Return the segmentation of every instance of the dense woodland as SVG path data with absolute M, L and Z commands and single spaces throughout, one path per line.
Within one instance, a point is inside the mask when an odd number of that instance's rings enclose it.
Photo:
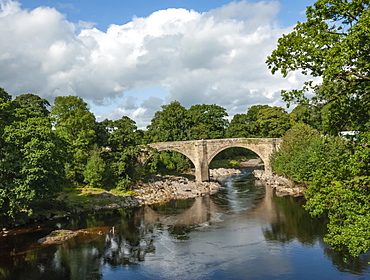
M 318 85 L 308 80 L 302 89 L 281 93 L 287 104 L 295 104 L 294 108 L 289 114 L 284 108 L 256 105 L 245 109 L 245 114 L 236 114 L 229 122 L 226 109 L 214 104 L 200 104 L 185 108 L 177 100 L 162 106 L 161 110 L 156 112 L 146 130 L 139 130 L 133 120 L 125 116 L 117 120 L 106 120 L 98 122 L 82 98 L 75 96 L 57 96 L 52 104 L 35 94 L 23 94 L 14 98 L 4 90 L 0 88 L 0 220 L 11 220 L 20 215 L 31 215 L 34 209 L 58 196 L 64 189 L 87 186 L 128 191 L 134 182 L 145 175 L 170 170 L 181 172 L 191 169 L 191 163 L 183 155 L 173 152 L 156 153 L 144 168 L 139 168 L 137 159 L 144 145 L 153 142 L 242 137 L 280 137 L 284 140 L 280 150 L 273 157 L 273 167 L 275 172 L 307 187 L 305 208 L 314 216 L 327 216 L 329 221 L 326 241 L 333 247 L 355 256 L 370 249 L 370 153 L 369 149 L 370 103 L 370 57 L 370 18 L 369 1 L 320 0 L 307 9 L 307 21 L 296 25 L 293 31 L 279 40 L 277 47 L 267 59 L 266 63 L 273 73 L 279 71 L 285 76 L 296 70 L 322 79 Z M 348 140 L 338 137 L 338 132 L 344 130 L 358 131 L 356 139 Z M 233 156 L 238 152 L 231 150 L 229 156 Z

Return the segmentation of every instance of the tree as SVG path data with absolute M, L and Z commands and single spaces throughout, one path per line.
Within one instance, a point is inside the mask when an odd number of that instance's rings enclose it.
M 311 102 L 315 103 L 331 104 L 330 109 L 332 116 L 340 116 L 341 123 L 355 130 L 364 130 L 369 126 L 370 106 L 370 58 L 369 54 L 370 48 L 370 12 L 368 0 L 349 1 L 345 0 L 318 0 L 311 6 L 307 7 L 306 13 L 307 21 L 302 23 L 298 22 L 292 32 L 279 39 L 277 49 L 273 51 L 266 61 L 272 72 L 280 71 L 285 78 L 290 72 L 299 70 L 303 73 L 316 77 L 321 77 L 322 83 L 318 85 L 313 84 L 309 79 L 302 88 L 288 92 L 283 91 L 282 95 L 286 101 L 308 102 L 305 93 L 313 91 L 315 95 Z
M 106 119 L 102 122 L 107 132 L 108 138 L 108 144 L 112 151 L 122 151 L 125 147 L 137 145 L 141 143 L 141 139 L 138 135 L 137 127 L 135 121 L 124 115 L 121 119 L 113 121 Z
M 150 141 L 155 142 L 178 141 L 187 140 L 186 129 L 186 109 L 177 101 L 173 101 L 167 105 L 163 105 L 161 111 L 157 111 L 151 121 L 151 124 L 147 127 Z
M 204 104 L 198 104 L 190 107 L 187 111 L 187 126 L 189 135 L 189 139 L 197 140 L 200 139 L 216 139 L 223 138 L 225 134 L 225 130 L 229 122 L 224 118 L 228 116 L 225 108 L 222 107 L 215 104 L 210 105 Z
M 2 152 L 0 163 L 0 213 L 4 216 L 15 216 L 21 212 L 31 214 L 33 205 L 47 200 L 55 196 L 61 189 L 64 183 L 65 174 L 64 171 L 64 162 L 66 159 L 66 146 L 64 142 L 52 129 L 51 120 L 47 117 L 35 117 L 20 121 L 16 121 L 5 127 L 3 136 L 4 144 L 1 150 Z
M 272 138 L 281 137 L 290 127 L 290 120 L 287 112 L 283 108 L 279 107 L 272 107 L 259 110 L 257 118 L 258 118 L 257 123 L 259 127 L 260 131 L 260 137 L 267 137 Z
M 247 114 L 236 114 L 231 121 L 226 131 L 226 137 L 231 138 L 237 138 L 250 137 L 249 128 L 248 124 L 249 122 Z
M 227 129 L 227 133 L 228 137 L 249 137 L 253 138 L 262 136 L 261 132 L 261 128 L 258 122 L 258 113 L 263 109 L 272 108 L 267 105 L 254 105 L 248 109 L 247 114 L 238 114 L 234 116 Z
M 96 138 L 95 128 L 96 128 L 95 116 L 91 113 L 82 98 L 75 96 L 59 96 L 54 99 L 54 104 L 51 109 L 51 115 L 53 119 L 56 132 L 68 143 L 70 152 L 72 153 L 73 157 L 69 164 L 66 166 L 69 179 L 74 182 L 83 182 L 83 171 L 85 167 L 89 153 Z
M 0 88 L 0 139 L 3 132 L 3 128 L 4 130 L 5 126 L 10 124 L 14 119 L 14 103 L 11 102 L 12 98 L 12 96 L 6 92 L 3 88 Z
M 17 115 L 22 116 L 22 114 L 24 118 L 36 116 L 48 116 L 51 112 L 47 109 L 50 107 L 50 103 L 45 99 L 40 98 L 38 95 L 34 95 L 34 94 L 29 93 L 27 94 L 20 95 L 15 98 L 13 102 L 14 102 L 17 108 Z
M 106 171 L 106 164 L 103 159 L 100 155 L 100 150 L 96 146 L 91 152 L 84 171 L 84 182 L 88 184 L 89 186 L 94 187 L 102 187 L 106 178 L 107 180 L 106 175 L 108 175 Z
M 310 159 L 310 154 L 314 153 L 318 150 L 316 145 L 311 145 L 311 142 L 319 137 L 319 132 L 308 125 L 303 123 L 297 123 L 282 136 L 282 143 L 279 150 L 272 156 L 272 164 L 274 171 L 280 175 L 284 175 L 301 183 L 309 183 L 305 178 L 309 178 L 310 176 L 301 175 L 307 173 L 306 168 L 312 174 L 314 168 Z
M 308 125 L 320 131 L 322 131 L 322 106 L 316 105 L 318 106 L 307 104 L 300 104 L 294 108 L 290 114 L 290 118 L 292 122 L 293 125 L 297 123 L 303 123 Z
M 119 189 L 126 189 L 130 186 L 126 185 L 133 180 L 137 174 L 138 157 L 141 155 L 141 149 L 140 145 L 142 142 L 142 137 L 141 132 L 138 131 L 135 121 L 124 115 L 121 119 L 113 121 L 107 119 L 102 122 L 107 132 L 108 146 L 110 151 L 105 158 L 108 165 L 108 170 L 111 174 L 111 183 L 121 188 Z

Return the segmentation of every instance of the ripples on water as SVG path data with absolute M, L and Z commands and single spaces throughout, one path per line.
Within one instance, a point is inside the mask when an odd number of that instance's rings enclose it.
M 188 279 L 370 279 L 369 268 L 370 255 L 365 254 L 344 264 L 340 255 L 330 250 L 322 240 L 325 230 L 325 221 L 310 218 L 301 206 L 304 201 L 287 197 L 280 198 L 274 196 L 272 190 L 254 179 L 250 169 L 246 169 L 241 175 L 227 177 L 223 182 L 224 187 L 216 196 L 180 201 L 173 201 L 164 205 L 80 215 L 69 220 L 61 220 L 35 231 L 2 238 L 0 242 L 0 279 Z M 88 238 L 83 236 L 68 241 L 60 245 L 40 246 L 36 241 L 58 227 L 66 229 L 97 228 L 108 228 L 107 233 Z

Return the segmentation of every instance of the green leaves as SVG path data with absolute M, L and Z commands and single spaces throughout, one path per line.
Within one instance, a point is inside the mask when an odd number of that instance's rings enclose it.
M 80 97 L 74 96 L 59 96 L 55 98 L 54 104 L 51 109 L 51 115 L 53 119 L 56 133 L 65 140 L 72 155 L 72 160 L 70 161 L 70 165 L 68 169 L 68 178 L 73 182 L 83 182 L 83 171 L 86 164 L 89 153 L 94 143 L 96 136 L 96 126 L 95 117 L 89 110 L 86 103 Z
M 316 96 L 312 101 L 327 104 L 335 102 L 336 104 L 330 108 L 334 114 L 342 115 L 342 119 L 355 129 L 363 129 L 369 119 L 370 114 L 369 110 L 362 110 L 364 114 L 348 114 L 348 111 L 356 112 L 359 108 L 368 108 L 369 103 L 370 75 L 370 59 L 369 55 L 370 45 L 370 12 L 369 7 L 370 1 L 366 0 L 353 1 L 339 0 L 317 0 L 313 6 L 306 8 L 307 22 L 297 23 L 292 32 L 279 39 L 277 49 L 267 58 L 266 62 L 272 73 L 279 71 L 286 77 L 290 72 L 299 71 L 304 74 L 322 78 L 321 87 L 325 89 L 319 91 L 319 87 L 308 82 L 300 89 L 293 90 L 289 92 L 282 91 L 282 95 L 285 101 L 292 102 L 296 101 L 300 103 L 307 102 L 306 93 L 314 91 Z M 341 87 L 335 87 L 338 83 Z
M 2 159 L 0 162 L 0 179 L 1 199 L 2 203 L 0 204 L 1 214 L 13 216 L 17 214 L 21 211 L 31 213 L 32 205 L 53 197 L 61 190 L 65 179 L 64 164 L 66 158 L 65 143 L 55 133 L 52 129 L 49 117 L 37 117 L 15 122 L 5 127 L 3 137 L 4 145 L 1 150 Z
M 370 225 L 370 179 L 369 172 L 370 154 L 368 144 L 370 133 L 361 134 L 359 140 L 351 143 L 337 137 L 319 136 L 317 131 L 304 124 L 297 124 L 284 135 L 280 150 L 273 156 L 273 167 L 276 172 L 283 174 L 296 181 L 307 185 L 306 195 L 307 201 L 304 207 L 314 216 L 327 215 L 329 219 L 328 232 L 325 239 L 333 248 L 341 251 L 346 254 L 356 256 L 370 249 L 370 235 L 368 230 Z
M 151 123 L 148 127 L 148 133 L 150 138 L 150 142 L 180 141 L 187 139 L 186 130 L 186 109 L 178 101 L 174 101 L 169 104 L 162 106 L 162 111 L 157 111 L 151 122 Z
M 223 138 L 225 134 L 225 130 L 229 122 L 225 119 L 228 115 L 225 108 L 222 107 L 215 104 L 210 105 L 204 104 L 198 104 L 192 106 L 188 109 L 186 113 L 187 117 L 187 124 L 189 139 L 197 140 L 198 139 L 216 139 Z

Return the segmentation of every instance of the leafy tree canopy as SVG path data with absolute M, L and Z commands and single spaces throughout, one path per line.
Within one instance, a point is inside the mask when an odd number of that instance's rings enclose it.
M 190 135 L 190 139 L 215 139 L 224 137 L 225 130 L 229 122 L 224 118 L 228 116 L 225 108 L 215 104 L 210 105 L 204 104 L 198 104 L 192 106 L 187 110 L 188 128 L 188 132 Z
M 318 0 L 311 6 L 307 7 L 306 15 L 307 21 L 302 23 L 298 22 L 293 31 L 279 39 L 277 49 L 273 51 L 266 61 L 273 74 L 279 70 L 285 78 L 291 72 L 299 70 L 304 74 L 322 78 L 322 84 L 314 85 L 311 80 L 306 82 L 303 88 L 289 92 L 283 91 L 282 94 L 285 100 L 290 102 L 295 100 L 299 102 L 307 102 L 306 92 L 312 91 L 316 94 L 312 101 L 319 103 L 333 103 L 331 115 L 342 114 L 342 123 L 355 129 L 363 129 L 368 125 L 370 102 L 369 90 L 370 86 L 370 17 L 369 0 L 348 1 L 344 0 Z M 361 113 L 344 114 L 351 111 L 355 112 L 361 108 Z M 337 130 L 342 129 L 338 126 Z
M 283 108 L 279 107 L 272 107 L 268 108 L 259 110 L 257 123 L 259 127 L 260 131 L 260 137 L 264 137 L 275 138 L 281 137 L 291 126 L 289 116 L 287 112 Z
M 20 95 L 15 98 L 13 102 L 15 103 L 18 108 L 17 113 L 17 115 L 25 117 L 40 116 L 45 116 L 49 115 L 50 111 L 47 109 L 50 107 L 50 103 L 45 99 L 40 98 L 39 96 L 34 94 L 29 93 L 27 94 Z
M 178 101 L 174 101 L 167 105 L 163 105 L 161 111 L 157 111 L 151 121 L 151 124 L 147 127 L 149 136 L 152 142 L 178 141 L 186 140 L 186 109 Z

